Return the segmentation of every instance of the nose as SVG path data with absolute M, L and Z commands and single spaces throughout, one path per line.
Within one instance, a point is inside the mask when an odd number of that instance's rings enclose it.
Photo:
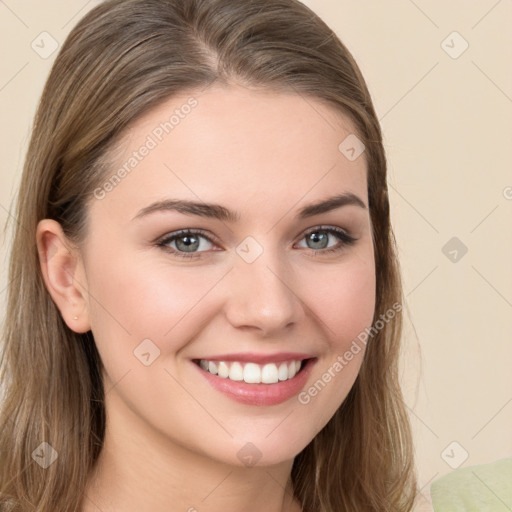
M 294 284 L 293 268 L 278 256 L 270 256 L 268 250 L 250 264 L 237 256 L 234 267 L 229 276 L 228 300 L 225 306 L 226 315 L 228 320 L 235 328 L 258 331 L 260 335 L 271 337 L 276 336 L 283 330 L 299 323 L 304 313 L 304 307 Z

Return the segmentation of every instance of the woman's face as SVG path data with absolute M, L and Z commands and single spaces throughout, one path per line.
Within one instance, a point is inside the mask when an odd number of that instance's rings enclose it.
M 134 124 L 111 159 L 111 171 L 91 202 L 89 212 L 89 234 L 82 254 L 85 313 L 103 362 L 107 413 L 112 418 L 122 418 L 129 433 L 143 432 L 163 448 L 174 446 L 232 465 L 268 465 L 291 459 L 300 452 L 329 420 L 346 397 L 357 376 L 364 353 L 364 344 L 354 341 L 372 322 L 375 303 L 375 266 L 367 195 L 366 162 L 349 120 L 317 100 L 297 95 L 216 86 L 200 93 L 175 97 Z M 336 196 L 348 197 L 342 207 L 307 209 Z M 301 360 L 303 369 L 294 376 L 295 360 Z M 196 206 L 176 205 L 175 201 L 194 202 Z M 266 383 L 245 383 L 263 377 Z M 178 235 L 184 229 L 194 232 Z

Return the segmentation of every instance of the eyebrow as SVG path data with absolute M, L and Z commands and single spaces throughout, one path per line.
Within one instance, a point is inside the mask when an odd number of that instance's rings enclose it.
M 239 221 L 241 216 L 238 212 L 230 210 L 221 205 L 213 203 L 208 203 L 174 199 L 166 199 L 155 202 L 139 211 L 132 220 L 139 219 L 155 212 L 172 211 L 188 215 L 193 215 L 210 218 L 233 223 Z M 349 205 L 357 206 L 363 209 L 367 208 L 364 202 L 356 195 L 352 193 L 343 193 L 308 205 L 300 209 L 297 215 L 299 219 L 303 219 L 334 210 Z

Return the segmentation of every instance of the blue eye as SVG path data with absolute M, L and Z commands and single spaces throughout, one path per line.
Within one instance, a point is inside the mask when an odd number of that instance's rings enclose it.
M 157 245 L 180 257 L 189 258 L 193 258 L 200 257 L 200 255 L 193 252 L 191 252 L 205 245 L 200 243 L 200 239 L 206 239 L 210 244 L 214 242 L 200 230 L 194 230 L 186 229 L 172 234 L 160 241 Z M 176 243 L 176 249 L 167 246 L 172 243 Z
M 357 239 L 351 236 L 342 229 L 333 227 L 324 227 L 320 226 L 309 230 L 305 233 L 304 237 L 309 242 L 321 245 L 320 250 L 316 247 L 308 247 L 313 250 L 315 255 L 336 252 L 340 251 L 346 247 L 355 243 Z M 324 242 L 328 243 L 329 235 L 333 235 L 341 241 L 334 246 L 324 245 Z
M 191 259 L 201 257 L 201 252 L 207 252 L 201 239 L 207 241 L 206 245 L 214 243 L 210 237 L 200 230 L 185 229 L 171 234 L 160 240 L 156 245 L 166 251 L 179 257 Z M 308 243 L 316 244 L 321 247 L 306 247 L 313 251 L 314 255 L 318 255 L 341 251 L 347 246 L 354 244 L 357 240 L 342 229 L 333 227 L 324 227 L 320 226 L 309 230 L 305 233 L 302 239 L 306 239 Z M 329 243 L 329 236 L 334 236 L 340 241 L 334 246 L 324 245 Z M 175 247 L 169 247 L 170 244 L 175 244 Z

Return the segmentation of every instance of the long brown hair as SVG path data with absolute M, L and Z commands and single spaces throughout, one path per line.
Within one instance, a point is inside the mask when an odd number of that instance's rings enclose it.
M 107 170 L 104 157 L 131 122 L 176 94 L 201 89 L 216 82 L 241 84 L 291 92 L 323 101 L 351 119 L 366 150 L 368 194 L 376 261 L 376 301 L 374 322 L 402 300 L 400 275 L 390 220 L 386 176 L 386 160 L 380 127 L 366 83 L 353 57 L 330 28 L 298 0 L 108 0 L 90 11 L 70 33 L 53 65 L 38 108 L 16 204 L 0 372 L 3 394 L 0 424 L 0 510 L 13 511 L 66 512 L 78 510 L 90 471 L 101 449 L 105 427 L 104 392 L 100 375 L 101 363 L 91 331 L 81 335 L 68 329 L 44 285 L 35 240 L 36 226 L 41 219 L 52 218 L 60 222 L 67 237 L 80 247 L 87 235 L 87 205 L 95 189 L 104 182 Z M 329 422 L 295 459 L 292 470 L 293 491 L 306 512 L 372 511 L 401 512 L 410 511 L 417 490 L 410 427 L 397 376 L 402 320 L 399 314 L 369 338 L 360 373 L 347 397 Z M 58 453 L 58 461 L 43 470 L 32 455 L 46 441 Z

